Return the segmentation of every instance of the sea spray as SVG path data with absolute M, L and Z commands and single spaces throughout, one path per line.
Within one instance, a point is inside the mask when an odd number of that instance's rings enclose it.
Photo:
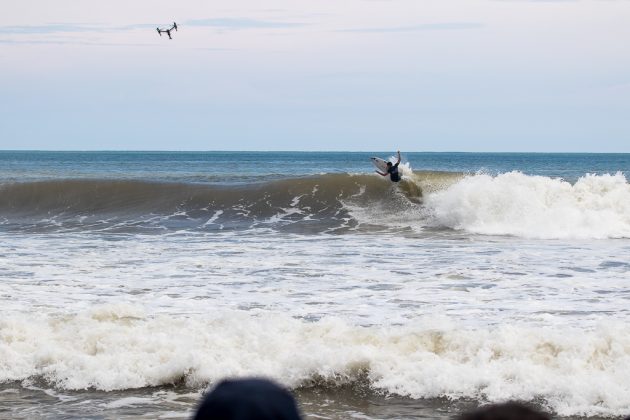
M 481 174 L 469 176 L 446 189 L 427 196 L 424 203 L 432 214 L 432 224 L 473 233 L 496 235 L 510 235 L 534 238 L 630 238 L 630 185 L 623 174 L 587 175 L 578 179 L 573 185 L 563 180 L 539 176 L 529 176 L 519 172 L 510 172 L 493 176 Z

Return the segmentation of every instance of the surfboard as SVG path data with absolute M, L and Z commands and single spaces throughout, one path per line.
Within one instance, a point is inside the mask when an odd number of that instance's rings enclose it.
M 370 159 L 375 167 L 382 172 L 385 173 L 387 172 L 387 162 L 389 161 L 376 157 L 371 157 Z M 398 169 L 401 176 L 403 175 L 403 168 L 399 165 Z

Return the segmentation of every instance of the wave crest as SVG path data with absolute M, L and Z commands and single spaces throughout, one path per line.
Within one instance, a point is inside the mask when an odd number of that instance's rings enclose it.
M 510 235 L 537 238 L 630 238 L 630 185 L 623 174 L 586 175 L 573 184 L 562 180 L 539 176 L 529 176 L 519 172 L 511 172 L 493 176 L 482 174 L 467 177 L 446 189 L 427 196 L 425 203 L 432 215 L 434 225 L 476 233 L 494 235 Z

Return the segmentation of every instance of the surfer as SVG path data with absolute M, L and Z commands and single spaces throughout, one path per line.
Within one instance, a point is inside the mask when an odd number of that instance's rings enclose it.
M 387 161 L 387 168 L 385 173 L 381 172 L 382 171 L 376 170 L 375 172 L 382 176 L 385 176 L 390 175 L 390 178 L 392 182 L 399 182 L 401 179 L 400 172 L 399 174 L 398 166 L 401 160 L 400 152 L 398 150 L 397 152 L 397 156 L 398 158 L 396 163 L 392 165 L 392 162 Z

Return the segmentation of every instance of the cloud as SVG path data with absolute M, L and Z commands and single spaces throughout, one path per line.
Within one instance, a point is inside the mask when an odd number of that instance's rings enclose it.
M 189 20 L 185 22 L 185 25 L 193 26 L 212 27 L 222 29 L 240 30 L 245 29 L 277 28 L 290 28 L 306 26 L 304 23 L 286 22 L 270 21 L 258 20 L 243 18 L 216 18 L 212 19 L 201 19 Z
M 96 33 L 100 34 L 141 29 L 156 28 L 151 24 L 140 24 L 121 26 L 112 26 L 89 24 L 63 23 L 50 23 L 41 25 L 7 26 L 0 26 L 0 35 L 8 35 L 12 37 L 8 38 L 0 38 L 0 44 L 11 45 L 88 45 L 111 46 L 149 46 L 149 44 L 144 44 L 101 42 L 93 40 L 86 41 L 78 37 L 67 38 L 62 35 L 85 33 Z
M 3 39 L 0 38 L 0 44 L 11 45 L 82 45 L 87 46 L 116 47 L 156 47 L 152 44 L 140 44 L 116 43 L 94 42 L 81 41 L 75 40 L 76 41 L 62 40 L 25 40 Z
M 73 24 L 47 24 L 43 25 L 35 25 L 13 26 L 6 26 L 0 27 L 0 33 L 5 34 L 47 34 L 77 32 L 87 32 L 102 31 L 102 28 L 93 27 Z
M 63 35 L 82 34 L 109 34 L 117 32 L 122 32 L 140 29 L 150 29 L 154 30 L 156 26 L 153 24 L 136 24 L 120 26 L 111 26 L 95 24 L 61 23 L 50 23 L 39 25 L 7 26 L 0 26 L 0 35 L 9 36 L 9 38 L 0 37 L 0 44 L 11 45 L 68 45 L 109 46 L 121 46 L 142 47 L 151 46 L 151 44 L 127 43 L 122 43 L 108 42 L 104 39 L 100 41 L 94 39 L 88 40 L 83 40 L 84 37 L 67 37 Z
M 357 33 L 385 33 L 406 32 L 429 31 L 452 30 L 478 29 L 484 27 L 484 24 L 475 22 L 448 22 L 444 23 L 440 23 L 422 24 L 406 26 L 371 28 L 341 29 L 336 32 Z
M 155 28 L 154 24 L 139 24 L 120 26 L 111 26 L 88 24 L 60 23 L 49 23 L 51 24 L 37 25 L 9 26 L 0 26 L 0 34 L 21 35 L 44 35 L 68 33 L 109 32 L 126 31 L 138 29 Z

